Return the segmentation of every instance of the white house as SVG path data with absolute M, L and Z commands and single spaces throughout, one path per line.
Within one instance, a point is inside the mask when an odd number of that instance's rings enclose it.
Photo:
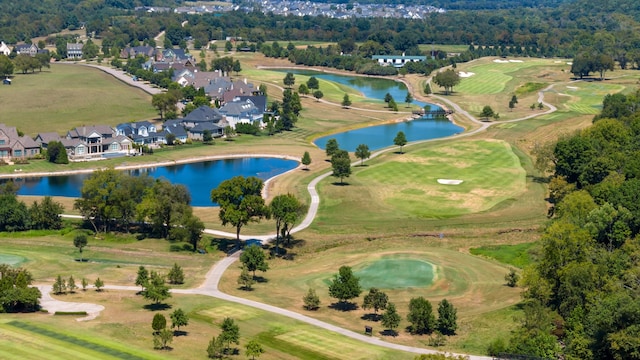
M 9 56 L 11 52 L 11 50 L 4 42 L 0 42 L 0 54 L 7 56 Z
M 397 68 L 403 67 L 406 63 L 411 62 L 419 62 L 426 61 L 426 56 L 405 56 L 404 54 L 400 56 L 396 55 L 376 55 L 372 56 L 372 59 L 377 61 L 379 65 L 384 66 L 393 66 Z

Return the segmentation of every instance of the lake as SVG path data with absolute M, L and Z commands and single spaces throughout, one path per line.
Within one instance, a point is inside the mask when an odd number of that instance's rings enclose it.
M 236 176 L 255 176 L 266 180 L 298 167 L 298 161 L 275 158 L 235 158 L 167 166 L 130 170 L 126 171 L 135 176 L 146 174 L 154 178 L 163 178 L 174 184 L 181 184 L 186 186 L 192 197 L 191 205 L 196 206 L 209 207 L 214 206 L 210 199 L 211 190 L 216 187 L 223 181 Z M 19 195 L 79 197 L 83 182 L 90 174 L 78 174 L 74 175 L 40 177 L 28 177 L 17 179 L 16 183 L 20 186 Z
M 435 118 L 429 115 L 410 121 L 404 121 L 361 128 L 334 134 L 316 139 L 313 144 L 324 150 L 327 141 L 332 138 L 336 139 L 341 149 L 353 152 L 361 144 L 366 144 L 370 150 L 376 150 L 393 145 L 393 140 L 399 131 L 403 131 L 409 142 L 447 137 L 462 132 L 463 128 L 454 124 L 445 118 Z M 308 76 L 314 76 L 319 79 L 335 82 L 351 87 L 359 91 L 366 97 L 383 101 L 386 94 L 390 93 L 399 105 L 403 105 L 407 92 L 407 88 L 403 83 L 389 79 L 373 77 L 350 76 L 305 70 L 291 69 L 278 71 Z M 427 103 L 414 100 L 412 104 L 424 107 Z M 433 104 L 429 104 L 434 111 L 442 108 Z

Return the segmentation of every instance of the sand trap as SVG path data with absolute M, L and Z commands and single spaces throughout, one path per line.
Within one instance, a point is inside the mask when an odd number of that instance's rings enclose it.
M 562 61 L 557 60 L 555 61 L 553 62 L 555 63 L 562 63 Z
M 507 60 L 496 59 L 492 61 L 495 63 L 509 63 L 509 61 Z
M 570 62 L 565 63 L 568 65 L 572 65 L 574 63 Z
M 464 180 L 446 179 L 437 179 L 437 182 L 440 184 L 453 185 L 458 185 L 462 183 L 463 181 Z
M 524 61 L 522 60 L 509 60 L 509 62 L 516 63 L 521 63 Z
M 467 78 L 472 76 L 476 74 L 472 72 L 467 72 L 461 71 L 460 73 L 459 71 L 459 76 L 463 78 Z
M 578 89 L 578 87 L 572 86 L 567 86 L 566 85 L 567 89 L 576 90 Z

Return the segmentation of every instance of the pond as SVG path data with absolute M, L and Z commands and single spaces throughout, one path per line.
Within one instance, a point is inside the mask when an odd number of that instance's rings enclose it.
M 367 127 L 322 137 L 315 140 L 314 144 L 324 150 L 327 141 L 333 138 L 337 140 L 340 148 L 352 152 L 361 144 L 366 144 L 370 150 L 376 150 L 393 145 L 393 140 L 399 131 L 403 131 L 409 142 L 447 137 L 462 132 L 463 128 L 454 124 L 445 118 L 435 118 L 429 115 L 417 119 Z M 319 79 L 335 82 L 351 87 L 359 91 L 366 97 L 383 101 L 388 92 L 399 104 L 403 103 L 407 93 L 407 88 L 403 83 L 389 79 L 369 77 L 340 75 L 307 70 L 290 69 L 278 71 L 308 76 L 314 76 Z M 414 100 L 413 104 L 423 107 L 427 104 Z M 442 108 L 433 104 L 429 104 L 434 111 Z
M 298 167 L 298 161 L 276 158 L 236 158 L 158 167 L 130 170 L 126 171 L 135 176 L 146 174 L 154 178 L 164 178 L 174 184 L 181 184 L 186 186 L 192 197 L 191 205 L 196 206 L 209 207 L 214 206 L 210 199 L 211 190 L 216 187 L 223 181 L 236 176 L 255 176 L 265 180 Z M 42 177 L 29 177 L 17 179 L 16 183 L 21 186 L 18 195 L 79 197 L 83 182 L 90 174 L 77 174 L 73 175 Z

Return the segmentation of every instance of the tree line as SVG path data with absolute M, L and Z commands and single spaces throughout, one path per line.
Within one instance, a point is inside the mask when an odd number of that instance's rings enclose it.
M 640 192 L 640 165 L 637 154 L 640 150 L 637 139 L 640 134 L 640 91 L 626 95 L 622 94 L 608 95 L 604 99 L 602 112 L 594 118 L 593 126 L 561 138 L 555 143 L 539 147 L 536 151 L 538 169 L 552 172 L 549 184 L 552 220 L 545 230 L 541 240 L 538 261 L 524 270 L 520 283 L 523 287 L 524 313 L 521 324 L 507 341 L 499 340 L 491 345 L 490 354 L 503 352 L 550 358 L 562 357 L 568 359 L 640 359 L 640 295 L 639 258 L 640 206 L 637 197 Z

